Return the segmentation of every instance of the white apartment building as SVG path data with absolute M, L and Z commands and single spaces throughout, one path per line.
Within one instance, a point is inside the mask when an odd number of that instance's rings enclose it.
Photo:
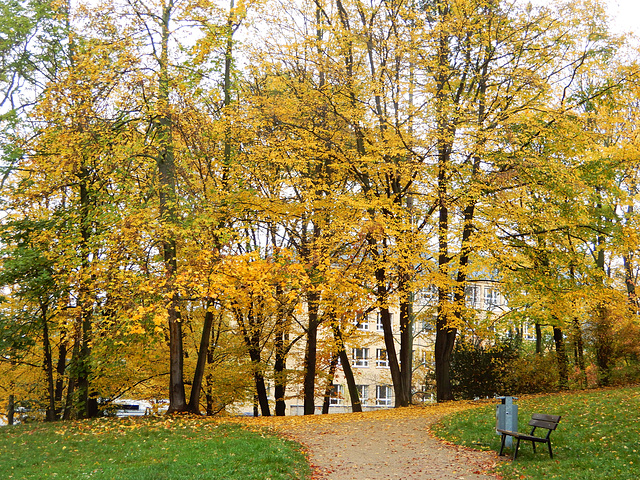
M 363 410 L 394 407 L 395 400 L 381 321 L 379 313 L 373 312 L 358 319 L 352 332 L 344 342 L 350 359 Z M 432 391 L 433 357 L 435 341 L 435 320 L 436 288 L 426 288 L 414 294 L 413 351 L 413 372 L 412 377 L 414 401 L 423 401 L 433 399 Z M 496 316 L 506 311 L 506 303 L 501 293 L 497 282 L 484 280 L 472 280 L 466 288 L 467 306 L 479 312 L 481 316 L 488 317 L 491 312 Z M 351 405 L 347 385 L 343 370 L 339 363 L 332 384 L 332 392 L 329 409 L 330 413 L 351 412 Z M 287 400 L 287 414 L 294 415 L 303 413 L 302 386 L 290 385 L 287 393 L 293 396 Z M 391 313 L 398 352 L 400 343 L 399 322 L 399 311 L 395 308 Z M 320 414 L 324 398 L 324 388 L 321 382 L 316 390 L 316 412 Z M 291 368 L 296 368 L 305 354 L 299 352 L 291 357 Z M 318 364 L 319 371 L 327 370 L 329 362 L 324 358 L 326 365 Z

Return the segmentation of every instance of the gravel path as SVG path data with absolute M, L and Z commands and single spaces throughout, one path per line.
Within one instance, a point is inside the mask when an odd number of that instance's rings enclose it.
M 483 452 L 450 445 L 437 440 L 429 434 L 429 426 L 438 420 L 445 412 L 464 407 L 435 407 L 399 409 L 359 414 L 353 414 L 298 417 L 293 421 L 277 422 L 273 427 L 281 433 L 301 443 L 306 447 L 310 461 L 314 469 L 314 480 L 388 480 L 392 479 L 413 480 L 489 480 L 499 478 L 485 473 L 496 461 L 496 454 L 492 452 Z

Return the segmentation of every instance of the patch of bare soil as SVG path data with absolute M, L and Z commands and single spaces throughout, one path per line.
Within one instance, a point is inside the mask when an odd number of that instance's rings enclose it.
M 314 471 L 314 480 L 387 480 L 391 479 L 414 480 L 486 480 L 499 478 L 485 473 L 497 462 L 495 453 L 478 451 L 455 446 L 441 442 L 429 433 L 429 427 L 446 413 L 466 406 L 445 404 L 444 406 L 416 407 L 358 414 L 349 414 L 297 417 L 291 417 L 270 421 L 272 428 L 305 446 Z

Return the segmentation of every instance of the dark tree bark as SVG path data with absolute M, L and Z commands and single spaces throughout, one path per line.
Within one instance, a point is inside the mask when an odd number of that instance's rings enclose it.
M 41 304 L 40 306 L 43 334 L 43 346 L 44 360 L 43 365 L 47 382 L 47 388 L 48 404 L 46 410 L 46 421 L 56 421 L 56 415 L 55 394 L 54 373 L 51 345 L 49 335 L 49 329 L 47 316 L 48 306 L 45 304 Z
M 538 354 L 542 354 L 543 346 L 542 330 L 540 322 L 536 322 L 535 325 L 535 334 L 536 344 L 535 353 Z
M 337 355 L 340 360 L 344 375 L 346 380 L 352 408 L 352 412 L 362 412 L 362 406 L 354 376 L 351 366 L 348 354 L 346 350 L 341 330 L 338 324 L 334 321 L 333 326 L 333 333 L 337 348 Z
M 453 395 L 450 375 L 451 361 L 451 356 L 455 343 L 457 329 L 452 326 L 448 305 L 450 301 L 448 288 L 444 286 L 438 286 L 438 300 L 436 324 L 436 336 L 434 353 L 436 386 L 436 398 L 438 402 L 453 400 Z M 438 259 L 439 270 L 444 277 L 448 276 L 447 267 L 450 260 L 448 250 L 449 211 L 447 198 L 447 169 L 449 154 L 449 146 L 440 141 L 439 150 L 439 167 L 438 182 L 439 200 L 438 233 L 439 252 Z
M 75 408 L 74 399 L 76 391 L 78 374 L 77 372 L 79 360 L 82 331 L 81 312 L 73 323 L 74 330 L 73 335 L 73 346 L 72 353 L 69 365 L 69 377 L 68 381 L 64 407 L 62 416 L 63 420 L 68 420 L 73 417 Z
M 329 410 L 333 385 L 334 378 L 339 356 L 335 353 L 332 357 L 330 364 L 329 373 L 327 379 L 327 384 L 325 389 L 324 398 L 322 409 L 322 414 L 328 414 Z
M 630 252 L 629 254 L 623 256 L 623 260 L 625 273 L 625 282 L 630 309 L 633 314 L 638 314 L 640 311 L 640 303 L 636 291 L 636 279 L 633 273 L 633 262 L 632 260 L 633 256 Z
M 209 416 L 215 415 L 224 409 L 225 405 L 215 400 L 213 393 L 213 387 L 214 379 L 212 374 L 208 374 L 206 377 L 206 415 Z M 207 364 L 210 365 L 214 364 L 215 360 L 215 349 L 219 344 L 220 336 L 222 332 L 222 322 L 220 321 L 217 328 L 213 327 L 210 333 L 211 337 L 207 354 Z
M 362 412 L 362 402 L 360 398 L 355 379 L 348 355 L 345 349 L 343 348 L 340 353 L 340 358 L 347 385 L 353 412 Z
M 451 364 L 451 355 L 455 342 L 457 331 L 455 328 L 448 327 L 449 322 L 444 313 L 439 311 L 436 323 L 436 340 L 434 356 L 435 360 L 436 392 L 436 398 L 438 402 L 450 401 L 454 399 L 451 386 L 450 370 Z
M 580 321 L 577 317 L 573 317 L 573 334 L 575 358 L 575 362 L 578 367 L 581 374 L 581 381 L 584 389 L 588 386 L 588 382 L 585 364 L 584 351 L 584 343 L 581 325 L 580 326 Z
M 400 316 L 399 320 L 400 326 L 400 356 L 399 360 L 400 366 L 400 387 L 399 392 L 396 392 L 396 406 L 408 406 L 411 402 L 412 377 L 413 369 L 413 346 L 412 311 L 411 294 L 408 290 L 408 274 L 404 273 L 400 278 L 398 289 L 401 293 L 403 297 L 400 303 Z
M 559 379 L 559 387 L 563 390 L 568 389 L 568 361 L 563 332 L 561 327 L 557 326 L 553 326 L 553 332 L 556 351 Z
M 10 394 L 8 399 L 7 414 L 7 421 L 8 425 L 13 425 L 14 423 L 15 407 L 15 396 L 12 394 Z
M 319 318 L 318 313 L 320 296 L 318 292 L 313 291 L 308 293 L 307 297 L 308 309 L 308 318 L 309 320 L 307 332 L 307 340 L 304 363 L 305 371 L 303 386 L 303 409 L 304 415 L 313 415 L 315 412 L 315 384 L 317 356 L 317 338 L 319 323 Z
M 244 341 L 247 348 L 254 371 L 254 380 L 256 391 L 256 403 L 259 405 L 262 416 L 270 416 L 270 409 L 268 399 L 268 394 L 264 378 L 264 368 L 262 364 L 261 343 L 261 333 L 262 327 L 259 315 L 255 314 L 253 302 L 245 320 L 241 311 L 237 308 L 235 311 L 236 320 L 242 331 Z
M 613 339 L 611 334 L 612 328 L 611 322 L 606 308 L 603 304 L 596 308 L 595 317 L 595 324 L 593 327 L 593 333 L 596 355 L 596 363 L 598 367 L 598 384 L 603 387 L 610 385 L 611 377 L 611 361 L 614 351 Z
M 600 386 L 607 386 L 610 384 L 611 368 L 611 363 L 614 351 L 613 341 L 612 324 L 606 305 L 602 303 L 595 308 L 595 319 L 594 332 L 596 356 L 596 361 L 598 368 L 598 382 Z M 605 263 L 605 254 L 606 240 L 603 234 L 599 234 L 596 238 L 596 264 L 597 268 L 601 273 L 603 282 L 607 275 Z M 596 204 L 596 212 L 602 212 L 603 209 L 601 204 Z M 599 217 L 599 223 L 604 223 L 607 221 L 605 215 Z M 596 192 L 600 193 L 601 188 L 596 188 Z
M 205 306 L 206 309 L 197 361 L 193 379 L 189 402 L 187 410 L 192 413 L 200 415 L 200 398 L 204 376 L 209 350 L 211 336 L 214 320 L 214 314 L 212 310 L 214 303 L 212 299 L 208 299 Z
M 76 383 L 78 398 L 78 416 L 82 418 L 90 418 L 97 415 L 97 401 L 90 398 L 91 354 L 92 328 L 94 302 L 92 297 L 91 288 L 89 284 L 90 279 L 85 275 L 80 280 L 78 291 L 78 305 L 80 309 L 80 314 L 77 320 L 80 324 L 78 340 L 79 344 L 74 371 L 76 375 Z M 90 213 L 92 201 L 89 187 L 90 177 L 90 171 L 84 165 L 79 172 L 80 196 L 80 211 L 79 226 L 81 237 L 79 248 L 81 257 L 81 267 L 84 272 L 89 272 L 91 264 L 91 258 L 89 244 L 92 235 Z
M 286 413 L 286 404 L 285 400 L 286 388 L 286 361 L 287 351 L 285 345 L 287 338 L 286 318 L 280 318 L 276 320 L 276 326 L 274 334 L 275 351 L 274 370 L 274 384 L 275 406 L 275 416 L 284 416 Z
M 58 347 L 58 360 L 56 366 L 56 375 L 55 398 L 55 402 L 57 406 L 56 413 L 56 418 L 60 418 L 62 413 L 61 405 L 63 397 L 64 385 L 64 376 L 67 366 L 66 358 L 67 352 L 67 345 L 66 332 L 61 332 L 62 339 Z
M 254 374 L 254 378 L 256 389 L 256 395 L 262 416 L 271 416 L 270 409 L 268 399 L 268 394 L 266 386 L 263 375 L 261 371 L 255 371 Z
M 158 141 L 156 160 L 158 172 L 159 192 L 159 214 L 163 225 L 170 227 L 176 223 L 177 196 L 176 191 L 176 169 L 172 134 L 173 124 L 169 111 L 170 99 L 169 62 L 169 48 L 170 26 L 173 5 L 170 3 L 163 6 L 162 16 L 159 20 L 162 34 L 159 62 L 158 102 L 159 114 L 154 120 Z M 188 409 L 184 383 L 184 354 L 181 316 L 179 309 L 179 297 L 174 285 L 174 280 L 177 273 L 177 243 L 172 228 L 166 228 L 162 240 L 164 266 L 167 279 L 167 287 L 170 299 L 167 306 L 169 331 L 169 374 L 169 406 L 168 413 L 184 412 Z

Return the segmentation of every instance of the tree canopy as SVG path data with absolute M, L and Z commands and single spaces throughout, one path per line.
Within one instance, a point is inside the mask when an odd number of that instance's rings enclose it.
M 526 324 L 551 327 L 562 385 L 568 384 L 568 344 L 575 347 L 578 369 L 586 376 L 585 347 L 605 385 L 618 363 L 638 360 L 638 352 L 623 339 L 638 336 L 637 263 L 638 53 L 608 30 L 605 7 L 594 1 L 559 3 L 550 9 L 508 0 L 298 0 L 246 2 L 124 0 L 99 4 L 15 1 L 4 3 L 0 48 L 0 90 L 3 180 L 2 184 L 0 342 L 0 399 L 10 396 L 45 405 L 48 419 L 96 415 L 99 402 L 130 393 L 170 399 L 169 412 L 216 412 L 230 403 L 255 397 L 263 415 L 271 414 L 267 386 L 275 386 L 275 414 L 283 415 L 287 386 L 302 385 L 305 413 L 314 413 L 317 392 L 339 360 L 349 365 L 345 349 L 358 317 L 376 311 L 381 321 L 397 406 L 410 404 L 413 392 L 413 339 L 418 319 L 431 325 L 435 334 L 433 370 L 438 401 L 452 399 L 451 358 L 459 334 L 467 344 L 492 341 L 497 333 L 522 330 Z M 509 300 L 510 312 L 499 318 L 469 308 L 469 286 L 480 277 L 497 282 Z M 414 305 L 418 293 L 432 292 L 433 308 L 421 314 Z M 351 380 L 352 403 L 358 404 L 356 385 Z M 391 317 L 398 311 L 398 333 Z

